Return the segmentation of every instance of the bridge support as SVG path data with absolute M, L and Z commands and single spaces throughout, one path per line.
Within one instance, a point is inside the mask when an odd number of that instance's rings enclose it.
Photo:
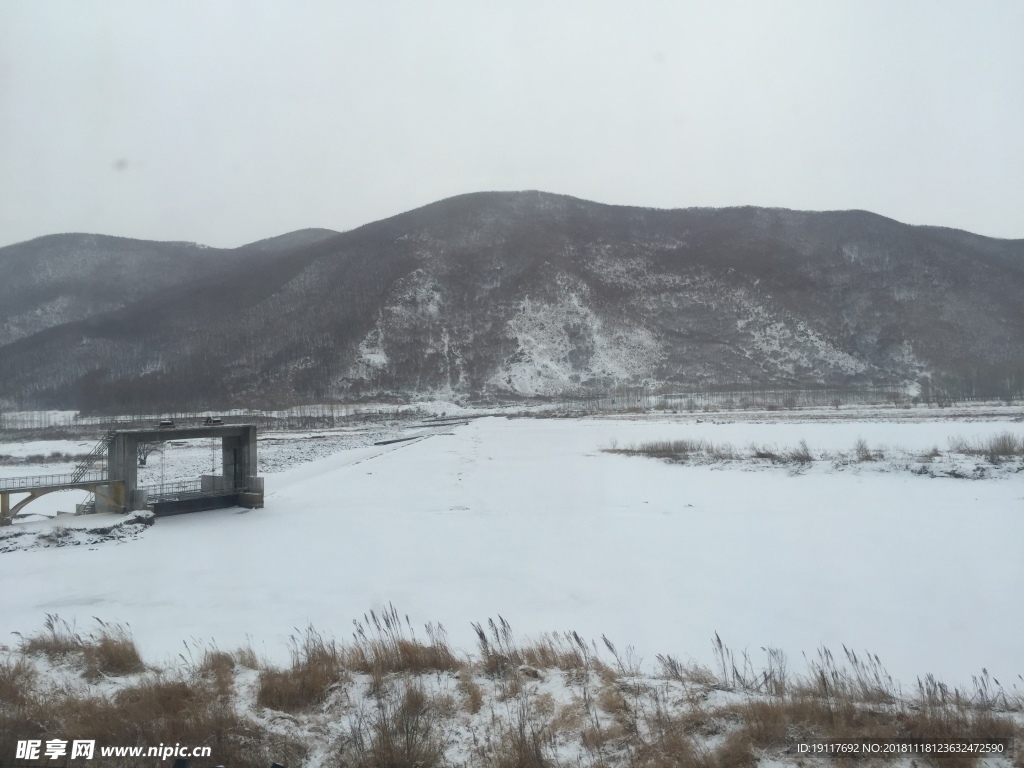
M 125 482 L 112 482 L 107 484 L 97 485 L 94 490 L 95 504 L 96 513 L 123 513 L 127 511 Z
M 28 491 L 28 496 L 17 503 L 14 507 L 9 510 L 9 515 L 12 520 L 27 504 L 43 495 L 47 491 L 36 490 Z
M 125 483 L 118 481 L 98 483 L 94 481 L 30 488 L 12 492 L 28 494 L 11 508 L 10 501 L 11 490 L 0 492 L 0 526 L 11 524 L 20 511 L 30 503 L 44 495 L 51 493 L 70 490 L 84 490 L 94 493 L 96 500 L 96 511 L 110 513 L 126 513 L 125 496 Z

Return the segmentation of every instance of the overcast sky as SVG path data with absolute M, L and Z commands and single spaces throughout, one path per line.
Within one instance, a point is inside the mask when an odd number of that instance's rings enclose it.
M 305 227 L 350 228 L 452 195 L 481 190 L 541 189 L 609 203 L 666 207 L 760 205 L 816 210 L 862 208 L 911 223 L 950 226 L 999 237 L 1024 238 L 1024 2 L 865 2 L 642 2 L 524 2 L 253 2 L 53 2 L 6 0 L 0 6 L 0 246 L 55 232 L 80 231 L 231 246 Z

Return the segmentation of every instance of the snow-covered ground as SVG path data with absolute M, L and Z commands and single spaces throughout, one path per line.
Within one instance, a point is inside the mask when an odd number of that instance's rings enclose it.
M 1003 471 L 975 481 L 820 462 L 806 469 L 742 462 L 691 466 L 605 453 L 601 449 L 654 440 L 702 438 L 743 448 L 752 443 L 790 447 L 805 439 L 813 451 L 851 451 L 857 440 L 912 454 L 947 449 L 949 438 L 1024 432 L 1016 414 L 1000 420 L 809 420 L 782 413 L 756 421 L 694 416 L 584 419 L 480 418 L 465 425 L 421 430 L 422 439 L 380 446 L 372 443 L 404 431 L 266 434 L 259 445 L 267 495 L 264 510 L 221 510 L 161 519 L 136 537 L 0 554 L 0 638 L 38 630 L 49 613 L 90 628 L 94 618 L 128 624 L 148 659 L 174 658 L 185 640 L 215 641 L 222 649 L 247 644 L 276 661 L 288 660 L 287 637 L 310 624 L 329 635 L 347 636 L 354 618 L 392 603 L 416 624 L 441 621 L 457 647 L 475 647 L 470 623 L 501 615 L 522 635 L 571 629 L 588 638 L 606 637 L 649 660 L 664 652 L 712 665 L 711 640 L 716 631 L 728 645 L 761 661 L 765 646 L 783 649 L 796 669 L 821 646 L 871 651 L 905 686 L 929 671 L 950 683 L 966 684 L 984 668 L 1006 683 L 1024 670 L 1024 472 Z M 165 479 L 195 475 L 216 460 L 209 446 L 196 445 L 150 459 L 150 475 L 163 460 Z M 4 475 L 32 474 L 19 466 L 1 468 Z

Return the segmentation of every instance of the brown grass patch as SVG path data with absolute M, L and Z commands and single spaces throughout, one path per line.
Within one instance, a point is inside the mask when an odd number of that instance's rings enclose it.
M 658 707 L 646 719 L 646 735 L 635 745 L 635 759 L 633 764 L 639 768 L 709 768 L 704 755 L 687 732 L 685 721 Z
M 550 721 L 550 729 L 555 733 L 569 734 L 581 730 L 584 726 L 588 713 L 587 708 L 580 699 L 576 699 L 571 702 L 563 705 L 557 709 Z
M 617 721 L 603 727 L 589 726 L 583 730 L 580 738 L 584 748 L 591 752 L 600 752 L 625 741 L 627 736 L 626 730 Z
M 267 765 L 274 761 L 297 762 L 305 752 L 297 743 L 260 728 L 236 712 L 233 701 L 220 690 L 215 675 L 224 669 L 222 659 L 211 662 L 207 670 L 166 677 L 151 672 L 134 682 L 127 683 L 108 696 L 80 686 L 47 686 L 26 660 L 0 662 L 0 756 L 14 755 L 16 740 L 52 738 L 59 734 L 61 739 L 90 739 L 104 745 L 147 746 L 175 743 L 210 746 L 217 762 L 236 765 Z M 22 642 L 23 653 L 43 654 L 60 664 L 71 659 L 88 671 L 93 669 L 97 675 L 121 675 L 147 670 L 126 632 L 101 623 L 101 631 L 86 637 L 78 636 L 54 616 L 44 633 Z M 113 764 L 98 759 L 97 766 Z
M 718 682 L 713 672 L 709 669 L 694 663 L 685 663 L 670 655 L 657 654 L 656 658 L 659 664 L 662 676 L 683 683 L 691 683 L 708 689 Z
M 505 619 L 474 626 L 481 647 L 477 658 L 459 662 L 440 633 L 428 630 L 429 642 L 420 642 L 390 608 L 387 620 L 368 618 L 353 647 L 334 643 L 311 629 L 293 639 L 290 667 L 260 669 L 256 699 L 261 707 L 297 715 L 244 711 L 251 703 L 235 689 L 243 658 L 255 665 L 252 650 L 228 655 L 211 647 L 173 673 L 148 670 L 125 677 L 138 655 L 126 632 L 106 625 L 84 638 L 53 616 L 44 630 L 0 660 L 0 757 L 14 751 L 15 739 L 86 738 L 106 745 L 209 744 L 215 763 L 233 765 L 301 764 L 305 748 L 335 738 L 335 763 L 356 768 L 437 768 L 456 759 L 445 751 L 456 745 L 459 761 L 484 768 L 573 765 L 589 768 L 753 768 L 757 756 L 792 756 L 797 742 L 830 739 L 1017 739 L 1016 766 L 1024 766 L 1024 696 L 1015 685 L 1008 691 L 984 671 L 970 689 L 949 688 L 929 676 L 919 682 L 914 696 L 904 695 L 875 656 L 821 649 L 802 675 L 792 675 L 782 652 L 767 647 L 767 665 L 759 667 L 715 637 L 717 672 L 659 655 L 660 675 L 642 673 L 629 648 L 622 654 L 603 637 L 613 662 L 601 661 L 595 645 L 570 632 L 519 643 Z M 373 679 L 372 698 L 347 697 L 348 661 L 354 657 Z M 65 682 L 69 659 L 77 670 L 92 666 L 115 677 L 100 687 Z M 944 768 L 974 765 L 976 761 L 947 757 L 933 763 Z M 51 657 L 58 675 L 36 672 Z
M 206 649 L 196 671 L 198 675 L 213 682 L 219 695 L 223 697 L 230 695 L 234 685 L 234 675 L 237 665 L 233 655 L 214 649 Z
M 438 707 L 417 683 L 406 681 L 398 695 L 391 697 L 379 697 L 374 712 L 368 718 L 358 721 L 347 750 L 351 753 L 343 763 L 363 768 L 435 768 L 443 763 L 445 745 L 442 738 Z
M 540 669 L 554 669 L 577 672 L 602 671 L 605 667 L 593 646 L 587 644 L 576 632 L 567 632 L 560 635 L 552 633 L 543 635 L 537 640 L 521 644 L 515 637 L 507 621 L 499 616 L 498 623 L 489 618 L 486 629 L 478 622 L 472 625 L 477 636 L 480 664 L 485 674 L 498 677 L 519 676 L 522 672 L 532 677 L 531 670 Z
M 20 649 L 27 654 L 43 654 L 50 662 L 58 662 L 70 655 L 81 651 L 83 644 L 82 638 L 63 620 L 52 614 L 47 614 L 44 624 L 44 630 L 21 640 Z
M 23 657 L 8 657 L 0 661 L 0 706 L 10 708 L 23 707 L 28 701 L 29 693 L 36 684 L 37 672 Z
M 484 695 L 481 688 L 472 677 L 468 670 L 462 673 L 457 687 L 463 699 L 463 707 L 470 714 L 476 714 L 482 708 Z
M 84 678 L 93 681 L 105 676 L 122 676 L 144 672 L 146 668 L 134 640 L 126 629 L 118 625 L 108 625 L 98 620 L 99 628 L 96 632 L 83 636 L 75 632 L 65 621 L 54 615 L 47 615 L 43 631 L 22 640 L 21 649 L 27 655 L 42 654 L 52 663 L 71 663 L 81 667 Z
M 296 712 L 324 703 L 335 686 L 347 679 L 342 660 L 342 653 L 334 642 L 326 640 L 312 628 L 308 628 L 303 638 L 292 637 L 291 666 L 286 669 L 267 667 L 260 670 L 257 702 L 259 706 L 286 712 Z
M 531 714 L 525 702 L 520 701 L 519 706 L 514 709 L 510 715 L 509 722 L 500 730 L 497 740 L 487 744 L 487 749 L 480 752 L 481 762 L 489 768 L 549 768 L 558 764 L 552 748 L 553 738 L 551 728 Z
M 248 669 L 257 670 L 262 666 L 256 652 L 249 646 L 236 650 L 232 655 L 235 661 L 240 665 Z
M 108 626 L 100 622 L 101 630 L 82 646 L 84 665 L 83 676 L 90 680 L 95 680 L 105 676 L 121 676 L 142 673 L 146 668 L 136 645 L 129 633 L 120 626 L 112 625 Z
M 427 642 L 418 641 L 409 619 L 405 617 L 404 625 L 393 605 L 389 605 L 388 609 L 379 615 L 372 611 L 364 617 L 364 622 L 355 622 L 356 627 L 351 645 L 344 648 L 343 663 L 349 669 L 378 676 L 390 673 L 422 674 L 426 672 L 457 671 L 464 666 L 449 646 L 443 626 L 431 624 L 426 625 Z

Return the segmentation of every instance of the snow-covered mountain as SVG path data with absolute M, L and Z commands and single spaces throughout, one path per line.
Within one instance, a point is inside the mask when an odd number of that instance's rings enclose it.
M 539 192 L 471 194 L 452 198 L 341 234 L 311 229 L 232 250 L 94 237 L 86 258 L 54 257 L 52 253 L 82 253 L 82 236 L 55 236 L 0 249 L 4 282 L 0 290 L 0 398 L 10 404 L 61 407 L 133 407 L 279 403 L 385 393 L 409 394 L 559 396 L 629 385 L 680 390 L 727 384 L 777 386 L 901 384 L 922 380 L 960 392 L 996 395 L 1024 388 L 1024 241 L 997 240 L 948 229 L 909 226 L 863 211 L 815 213 L 753 208 L 660 210 L 610 206 Z

